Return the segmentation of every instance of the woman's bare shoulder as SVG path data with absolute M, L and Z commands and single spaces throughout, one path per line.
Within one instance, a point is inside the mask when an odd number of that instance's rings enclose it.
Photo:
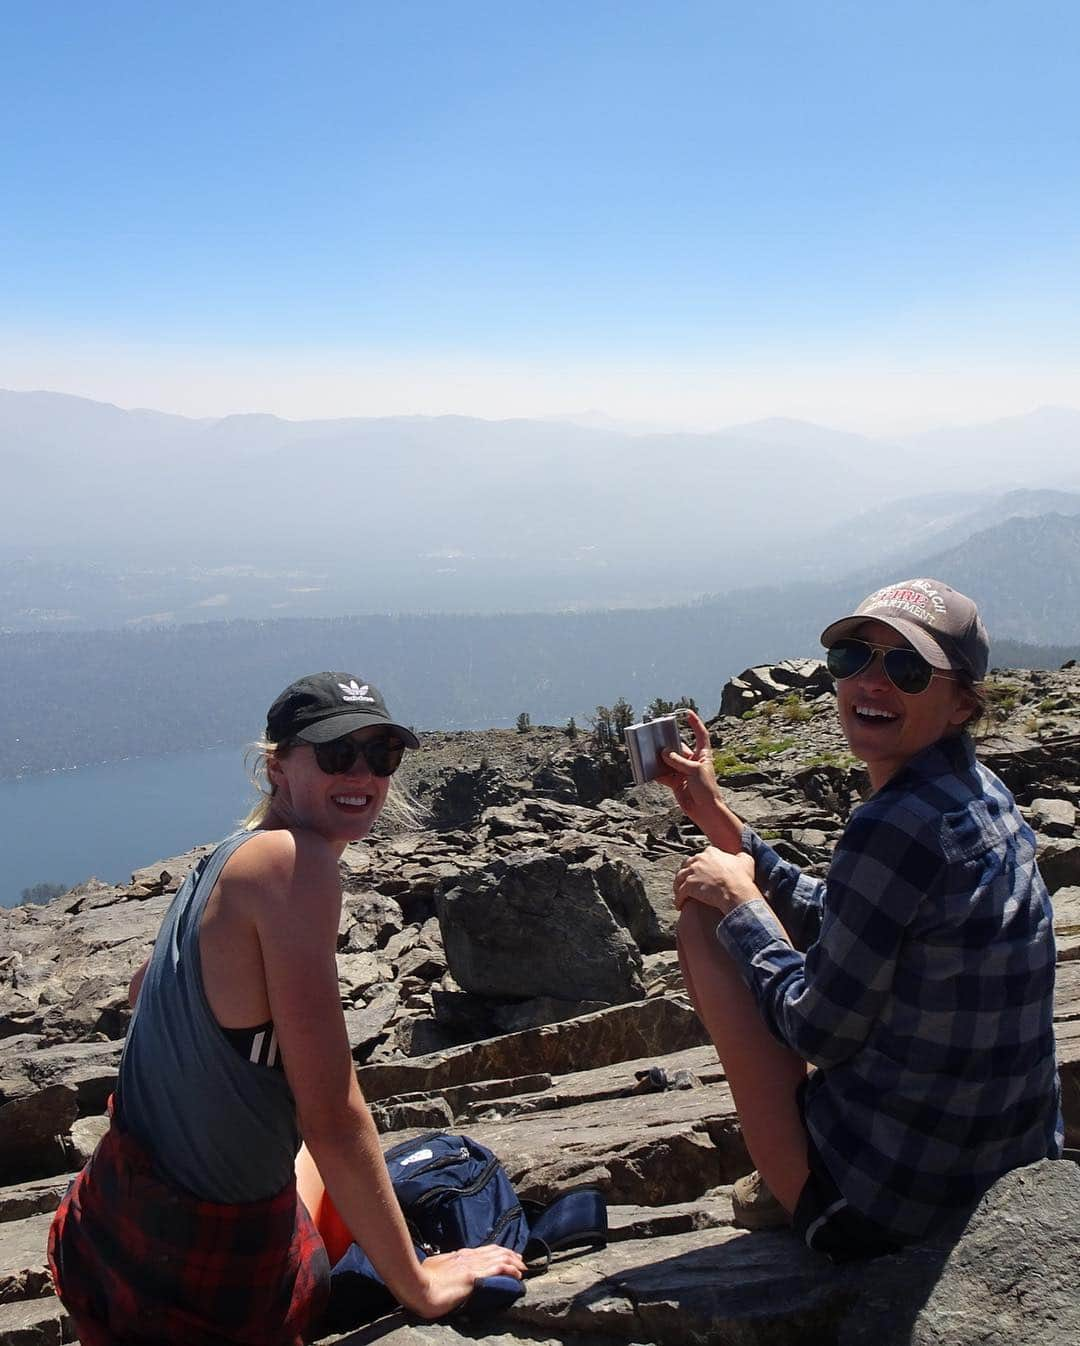
M 284 894 L 299 882 L 306 888 L 327 886 L 339 890 L 336 852 L 325 839 L 310 831 L 281 828 L 256 833 L 230 857 L 222 872 L 222 883 L 235 891 L 258 890 L 263 896 L 276 890 Z

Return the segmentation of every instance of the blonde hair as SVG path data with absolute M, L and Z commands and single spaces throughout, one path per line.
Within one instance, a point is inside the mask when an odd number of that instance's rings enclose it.
M 282 757 L 288 750 L 287 746 L 281 745 L 262 736 L 245 749 L 244 758 L 245 769 L 257 795 L 256 800 L 239 825 L 244 830 L 253 831 L 261 827 L 269 812 L 276 788 L 270 780 L 267 765 L 272 756 Z
M 250 831 L 256 830 L 262 826 L 270 812 L 276 789 L 269 776 L 268 763 L 272 757 L 283 758 L 296 744 L 272 742 L 263 735 L 245 750 L 244 759 L 246 770 L 257 794 L 257 798 L 245 817 L 239 823 L 240 828 Z M 378 832 L 396 832 L 420 829 L 424 821 L 424 812 L 420 804 L 407 788 L 392 777 L 387 796 L 374 830 Z

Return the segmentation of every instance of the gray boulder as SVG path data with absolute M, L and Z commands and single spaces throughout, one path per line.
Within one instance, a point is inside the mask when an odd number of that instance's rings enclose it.
M 464 768 L 450 772 L 436 784 L 428 802 L 434 827 L 444 829 L 467 828 L 474 824 L 484 809 L 511 802 L 517 795 L 500 769 L 482 765 L 474 769 Z
M 745 670 L 736 678 L 731 679 L 723 689 L 719 713 L 720 717 L 738 717 L 764 702 L 783 698 L 795 691 L 807 699 L 831 692 L 833 684 L 824 662 L 816 659 L 791 659 L 772 665 L 760 665 Z
M 24 1097 L 14 1099 L 0 1106 L 0 1183 L 54 1175 L 69 1165 L 63 1139 L 78 1113 L 75 1091 L 57 1083 Z
M 602 752 L 574 754 L 567 764 L 580 803 L 589 806 L 619 795 L 632 781 L 628 756 L 622 749 L 609 749 Z
M 1033 827 L 1047 836 L 1056 837 L 1068 837 L 1073 835 L 1076 821 L 1076 808 L 1069 800 L 1057 798 L 1035 798 L 1029 807 L 1028 814 Z
M 1039 835 L 1037 849 L 1037 865 L 1049 891 L 1053 893 L 1063 887 L 1080 885 L 1080 840 Z
M 573 1001 L 590 1000 L 619 1004 L 644 996 L 641 955 L 629 931 L 619 923 L 602 895 L 594 872 L 582 865 L 574 865 L 553 854 L 533 851 L 509 860 L 498 860 L 437 898 L 437 911 L 449 968 L 456 982 L 467 992 L 484 996 L 553 997 Z
M 1080 1171 L 1075 1164 L 1046 1161 L 1006 1175 L 988 1192 L 955 1245 L 947 1249 L 944 1263 L 906 1338 L 893 1325 L 891 1337 L 887 1335 L 889 1315 L 882 1315 L 882 1336 L 869 1329 L 847 1340 L 879 1346 L 910 1341 L 911 1346 L 1073 1346 L 1080 1338 L 1080 1295 L 1077 1288 L 1080 1265 Z
M 661 928 L 657 914 L 650 901 L 642 878 L 636 870 L 624 861 L 610 859 L 606 854 L 598 854 L 584 861 L 584 866 L 593 874 L 598 890 L 618 923 L 625 928 L 643 953 L 652 953 L 669 946 L 670 938 Z

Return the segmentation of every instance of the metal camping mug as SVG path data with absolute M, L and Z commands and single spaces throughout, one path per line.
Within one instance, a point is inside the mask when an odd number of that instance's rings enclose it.
M 676 713 L 658 717 L 652 720 L 628 726 L 623 731 L 635 784 L 641 785 L 655 779 L 659 773 L 667 768 L 660 755 L 665 750 L 683 751 L 684 745 L 680 737 Z

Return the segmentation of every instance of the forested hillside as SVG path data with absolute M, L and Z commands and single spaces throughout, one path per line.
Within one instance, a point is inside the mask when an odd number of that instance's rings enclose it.
M 818 635 L 826 621 L 859 600 L 865 590 L 848 584 L 749 591 L 677 608 L 573 614 L 525 614 L 496 617 L 413 616 L 208 623 L 151 630 L 0 637 L 0 677 L 6 690 L 0 705 L 0 776 L 253 739 L 261 730 L 264 710 L 283 685 L 302 673 L 326 667 L 359 673 L 382 687 L 396 713 L 420 728 L 512 725 L 522 711 L 536 723 L 563 724 L 571 714 L 581 722 L 598 706 L 624 696 L 638 711 L 656 697 L 692 696 L 707 714 L 715 713 L 724 681 L 751 664 L 820 653 Z M 999 639 L 992 658 L 1000 666 L 1055 666 L 1080 654 L 1080 642 L 1039 648 Z

